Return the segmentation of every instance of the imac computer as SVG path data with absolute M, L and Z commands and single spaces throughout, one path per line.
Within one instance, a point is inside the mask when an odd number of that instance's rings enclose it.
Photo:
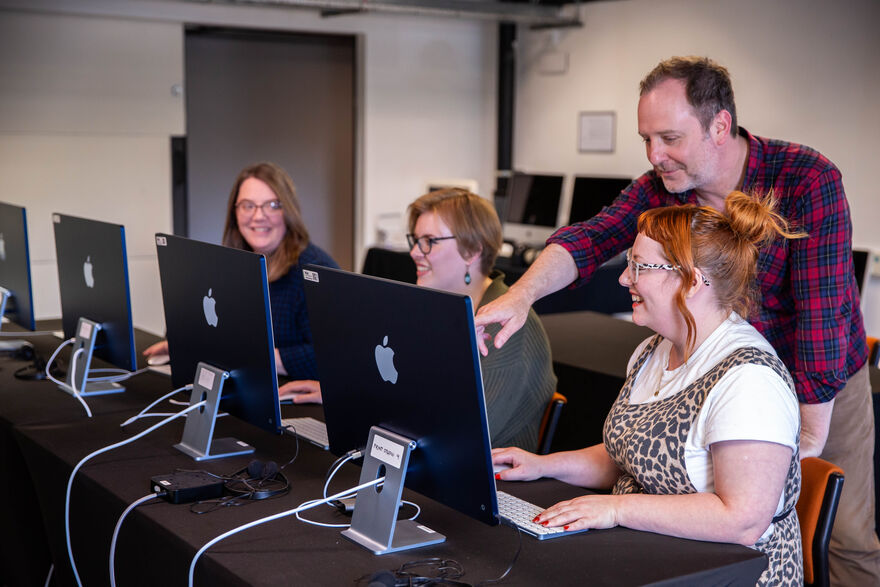
M 33 309 L 32 286 L 29 259 L 26 212 L 25 208 L 0 202 L 0 318 L 14 323 L 27 330 L 35 331 L 35 321 Z M 0 339 L 0 351 L 8 352 L 17 350 L 26 345 L 25 341 Z
M 588 220 L 600 212 L 604 207 L 609 206 L 632 181 L 630 178 L 616 177 L 582 176 L 575 176 L 573 184 L 571 203 L 568 221 L 568 225 Z
M 404 483 L 409 488 L 492 526 L 499 521 L 488 424 L 473 319 L 473 307 L 469 297 L 318 266 L 304 268 L 305 290 L 321 382 L 324 412 L 331 451 L 340 456 L 354 450 L 364 450 L 361 484 L 385 476 L 384 488 L 367 487 L 358 492 L 351 527 L 342 534 L 378 555 L 442 542 L 445 537 L 412 521 L 396 520 L 398 505 Z
M 507 193 L 501 201 L 499 216 L 502 222 L 504 239 L 519 245 L 535 245 L 542 246 L 564 219 L 559 217 L 564 175 L 534 174 L 516 172 L 509 178 Z
M 219 409 L 273 433 L 281 433 L 280 415 L 266 261 L 263 255 L 165 234 L 156 234 L 156 242 L 173 385 L 180 387 L 192 382 L 191 403 L 208 400 L 207 408 L 188 416 L 181 443 L 174 446 L 199 461 L 253 452 L 253 448 L 241 441 L 231 438 L 214 439 L 214 424 Z
M 66 382 L 60 387 L 67 392 L 85 396 L 121 392 L 125 388 L 111 380 L 89 380 L 92 357 L 98 357 L 122 369 L 133 371 L 136 367 L 136 361 L 124 226 L 116 224 L 54 213 L 53 220 L 64 336 L 68 339 L 74 339 L 74 348 Z

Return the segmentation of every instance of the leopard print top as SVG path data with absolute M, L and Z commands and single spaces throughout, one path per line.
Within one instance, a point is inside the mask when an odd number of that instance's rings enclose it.
M 685 446 L 691 428 L 712 388 L 730 368 L 744 364 L 755 364 L 769 367 L 787 382 L 793 393 L 794 386 L 790 375 L 777 356 L 756 348 L 740 348 L 730 354 L 697 380 L 674 395 L 658 401 L 644 404 L 629 404 L 629 397 L 638 373 L 662 339 L 658 334 L 650 341 L 629 372 L 626 381 L 605 422 L 604 441 L 607 452 L 623 472 L 612 491 L 616 494 L 643 492 L 653 494 L 684 494 L 697 492 L 686 471 Z M 796 449 L 791 459 L 784 491 L 785 496 L 783 514 L 774 518 L 775 528 L 770 537 L 752 546 L 768 555 L 769 565 L 760 578 L 758 585 L 802 585 L 803 569 L 800 530 L 794 508 L 800 491 L 800 463 Z

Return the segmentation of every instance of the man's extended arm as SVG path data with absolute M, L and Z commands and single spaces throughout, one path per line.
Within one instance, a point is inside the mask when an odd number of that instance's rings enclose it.
M 484 338 L 485 326 L 498 322 L 503 327 L 494 338 L 494 347 L 501 348 L 508 339 L 523 326 L 532 304 L 542 297 L 559 290 L 573 282 L 578 276 L 578 270 L 574 260 L 566 249 L 556 244 L 550 244 L 541 253 L 526 273 L 511 286 L 507 293 L 483 307 L 476 313 L 475 322 L 477 333 L 477 342 L 483 357 L 489 353 Z

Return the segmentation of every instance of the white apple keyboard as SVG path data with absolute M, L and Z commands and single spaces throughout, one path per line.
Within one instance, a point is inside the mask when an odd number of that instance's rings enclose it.
M 308 417 L 301 417 L 299 418 L 289 418 L 281 420 L 281 424 L 285 431 L 300 437 L 325 450 L 329 450 L 329 441 L 327 431 L 326 424 L 314 418 Z
M 502 522 L 515 527 L 539 540 L 554 538 L 585 532 L 588 529 L 567 531 L 560 527 L 546 527 L 533 521 L 536 516 L 546 509 L 502 491 L 497 491 L 498 515 Z

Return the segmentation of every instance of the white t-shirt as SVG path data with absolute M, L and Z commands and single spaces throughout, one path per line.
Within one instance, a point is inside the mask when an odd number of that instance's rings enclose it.
M 768 366 L 745 364 L 730 369 L 712 388 L 690 430 L 685 447 L 685 466 L 691 481 L 698 492 L 714 492 L 713 464 L 709 447 L 715 442 L 735 440 L 755 440 L 778 443 L 794 450 L 799 441 L 798 435 L 800 420 L 798 400 L 784 379 Z M 637 375 L 630 398 L 631 404 L 648 403 L 670 397 L 700 378 L 721 360 L 739 348 L 754 347 L 776 355 L 771 345 L 754 327 L 734 312 L 711 333 L 693 353 L 686 363 L 673 370 L 666 370 L 672 345 L 666 338 L 661 342 Z M 631 357 L 627 368 L 628 372 L 651 338 L 642 342 Z M 784 495 L 780 495 L 776 515 L 783 511 Z M 764 535 L 772 532 L 772 525 Z

